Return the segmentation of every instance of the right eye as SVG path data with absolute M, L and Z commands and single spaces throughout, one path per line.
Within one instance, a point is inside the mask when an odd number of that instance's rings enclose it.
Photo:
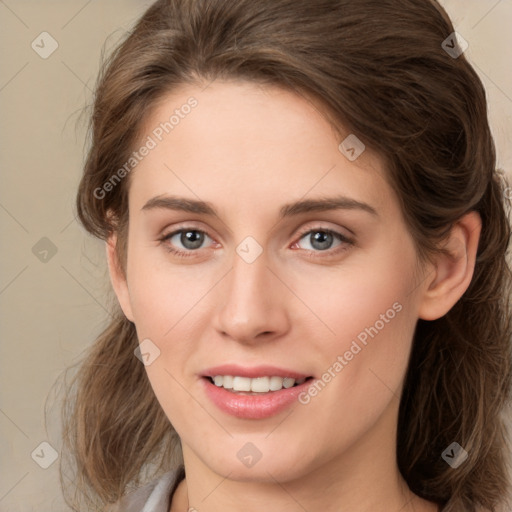
M 204 243 L 205 237 L 211 239 L 206 232 L 192 227 L 185 227 L 165 235 L 159 239 L 168 251 L 180 257 L 190 257 L 195 255 L 193 253 L 200 249 L 202 244 Z M 176 244 L 181 244 L 184 249 L 176 248 Z

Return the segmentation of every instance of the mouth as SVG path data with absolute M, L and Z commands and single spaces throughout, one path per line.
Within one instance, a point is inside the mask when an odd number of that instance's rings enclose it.
M 207 380 L 212 384 L 218 387 L 238 395 L 250 395 L 257 396 L 275 393 L 285 389 L 293 388 L 299 386 L 312 379 L 313 376 L 294 378 L 295 377 L 270 376 L 248 377 L 236 375 L 215 375 L 202 377 Z
M 215 372 L 215 375 L 202 376 L 203 391 L 208 399 L 222 412 L 240 419 L 251 420 L 260 420 L 274 416 L 284 411 L 298 403 L 299 396 L 307 390 L 313 381 L 314 377 L 298 376 L 294 377 L 277 375 L 265 375 L 252 377 L 224 374 Z
M 206 369 L 199 375 L 203 391 L 208 399 L 222 412 L 240 419 L 259 420 L 272 417 L 284 411 L 298 402 L 298 397 L 307 390 L 314 380 L 314 376 L 292 370 L 270 365 L 261 365 L 254 367 L 231 364 L 225 364 Z

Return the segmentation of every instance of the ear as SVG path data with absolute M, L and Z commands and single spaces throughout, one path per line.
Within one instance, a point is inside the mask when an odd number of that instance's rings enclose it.
M 120 305 L 126 317 L 133 323 L 133 317 L 129 293 L 126 277 L 121 268 L 116 251 L 117 240 L 117 236 L 115 233 L 110 236 L 106 242 L 106 249 L 108 266 L 111 282 Z
M 482 225 L 480 216 L 477 212 L 473 211 L 464 216 L 452 227 L 448 239 L 443 244 L 446 254 L 442 253 L 435 255 L 433 271 L 429 275 L 424 287 L 418 314 L 420 319 L 433 320 L 440 318 L 450 310 L 462 296 L 469 286 L 473 276 L 479 239 Z

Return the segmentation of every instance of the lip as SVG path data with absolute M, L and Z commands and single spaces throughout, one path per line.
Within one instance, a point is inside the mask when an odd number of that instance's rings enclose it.
M 243 367 L 233 364 L 227 364 L 219 366 L 213 367 L 204 370 L 201 374 L 202 377 L 213 377 L 217 375 L 225 375 L 255 378 L 265 376 L 271 377 L 272 376 L 286 377 L 293 378 L 297 380 L 311 376 L 311 375 L 304 374 L 291 370 L 267 365 L 263 365 L 252 367 Z
M 264 419 L 278 414 L 285 410 L 298 400 L 298 396 L 308 388 L 311 383 L 315 380 L 312 376 L 292 371 L 269 366 L 264 366 L 249 368 L 244 368 L 234 365 L 225 365 L 205 370 L 201 376 L 201 381 L 206 395 L 221 411 L 235 417 L 243 419 Z M 238 394 L 215 385 L 208 378 L 217 375 L 230 375 L 254 378 L 262 376 L 273 376 L 288 377 L 298 379 L 310 377 L 302 384 L 289 388 L 258 395 L 250 395 Z

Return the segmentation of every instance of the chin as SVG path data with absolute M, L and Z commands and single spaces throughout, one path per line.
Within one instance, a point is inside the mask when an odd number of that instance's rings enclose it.
M 241 460 L 237 457 L 226 457 L 225 452 L 223 456 L 216 457 L 212 460 L 203 459 L 204 463 L 213 471 L 218 474 L 227 477 L 231 480 L 243 482 L 248 482 L 275 483 L 275 481 L 284 482 L 294 480 L 303 476 L 308 472 L 307 464 L 301 456 L 297 461 L 297 451 L 293 457 L 288 457 L 278 453 L 274 453 L 269 457 L 265 457 L 263 453 L 258 461 L 250 461 L 249 457 L 243 452 L 240 456 Z M 243 460 L 245 456 L 245 463 Z

